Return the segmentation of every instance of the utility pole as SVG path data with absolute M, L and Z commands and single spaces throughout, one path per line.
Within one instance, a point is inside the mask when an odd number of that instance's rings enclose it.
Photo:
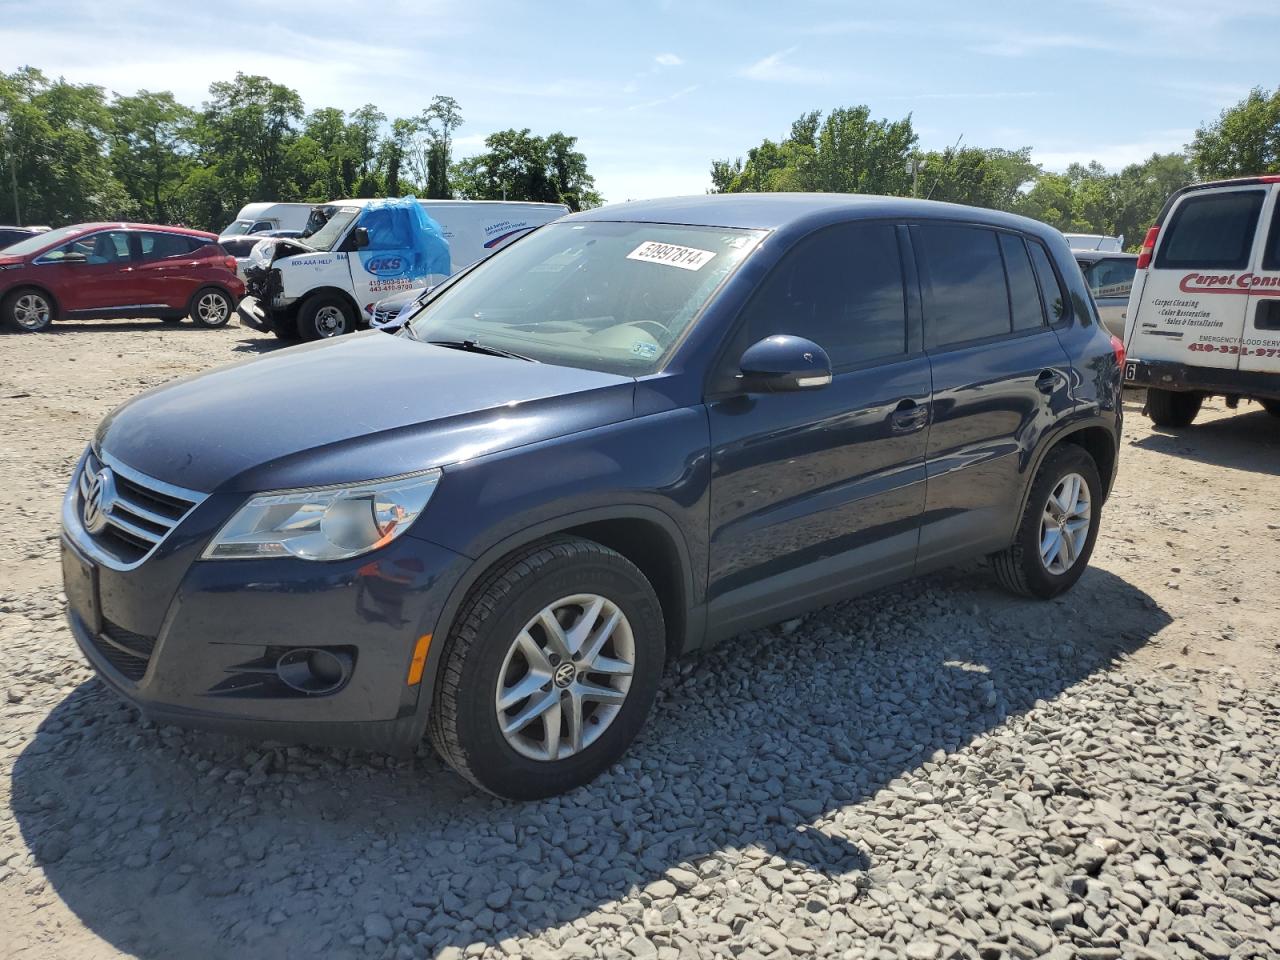
M 14 209 L 14 225 L 21 226 L 18 183 L 16 173 L 16 159 L 13 147 L 13 137 L 10 122 L 10 115 L 6 113 L 4 117 L 5 141 L 5 150 L 9 164 L 10 175 Z

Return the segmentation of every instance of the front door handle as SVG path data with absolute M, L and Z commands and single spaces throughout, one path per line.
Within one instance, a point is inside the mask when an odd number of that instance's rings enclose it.
M 1044 394 L 1052 394 L 1054 391 L 1058 382 L 1058 378 L 1053 370 L 1047 369 L 1040 373 L 1035 382 L 1036 389 Z
M 912 399 L 908 398 L 900 401 L 891 416 L 891 421 L 893 432 L 899 434 L 911 433 L 922 429 L 927 425 L 929 417 L 929 404 L 921 404 Z

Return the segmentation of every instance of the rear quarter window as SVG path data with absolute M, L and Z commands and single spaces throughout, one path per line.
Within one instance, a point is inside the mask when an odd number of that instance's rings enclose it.
M 1166 229 L 1156 257 L 1155 267 L 1173 269 L 1242 269 L 1247 268 L 1254 241 L 1260 212 L 1266 193 L 1260 189 L 1210 193 L 1185 197 L 1175 210 Z

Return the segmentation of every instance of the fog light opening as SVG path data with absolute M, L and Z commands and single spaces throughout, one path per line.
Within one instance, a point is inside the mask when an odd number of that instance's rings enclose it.
M 351 673 L 352 657 L 347 653 L 315 648 L 295 648 L 282 655 L 277 662 L 276 671 L 280 681 L 293 690 L 310 695 L 320 695 L 333 693 L 344 685 Z

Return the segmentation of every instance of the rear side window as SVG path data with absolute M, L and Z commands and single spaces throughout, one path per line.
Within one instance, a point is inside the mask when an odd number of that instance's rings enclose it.
M 1188 269 L 1242 269 L 1247 267 L 1255 236 L 1260 211 L 1265 195 L 1265 190 L 1240 190 L 1187 196 L 1177 208 L 1168 225 L 1155 262 L 1155 268 Z
M 998 234 L 1008 280 L 1012 315 L 1012 327 L 1014 331 L 1034 329 L 1044 326 L 1045 320 L 1035 276 L 1023 239 L 1013 234 Z
M 931 349 L 1008 333 L 1011 329 L 1009 294 L 996 231 L 977 227 L 936 223 L 923 223 L 913 233 L 924 266 L 925 286 L 925 347 Z
M 187 236 L 155 233 L 140 233 L 139 238 L 143 260 L 154 260 L 191 253 L 195 245 Z
M 892 224 L 864 222 L 836 225 L 803 239 L 790 250 L 766 278 L 747 307 L 742 348 L 773 334 L 791 334 L 809 339 L 826 349 L 834 367 L 849 366 L 906 353 L 906 310 L 899 248 Z
M 1052 265 L 1051 258 L 1043 245 L 1032 240 L 1028 245 L 1037 276 L 1039 286 L 1050 324 L 1056 324 L 1063 320 L 1066 314 L 1067 295 Z

